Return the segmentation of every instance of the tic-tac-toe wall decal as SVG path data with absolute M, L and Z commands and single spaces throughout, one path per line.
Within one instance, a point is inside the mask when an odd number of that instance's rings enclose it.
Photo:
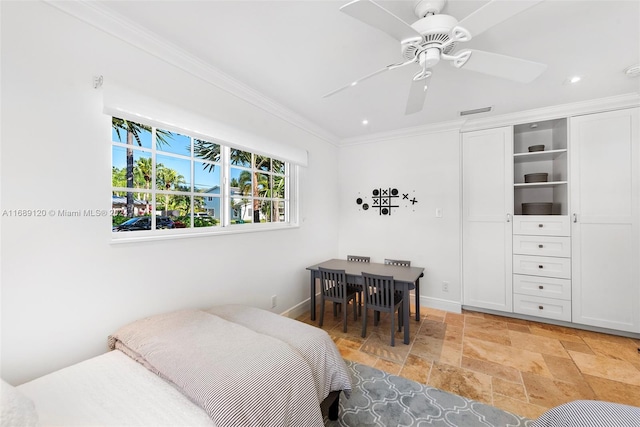
M 410 208 L 415 211 L 414 207 L 418 201 L 415 196 L 415 190 L 405 193 L 401 192 L 396 188 L 374 188 L 371 192 L 370 196 L 358 196 L 355 203 L 360 206 L 361 210 L 366 211 L 371 209 L 380 215 L 391 216 L 394 211 L 401 208 Z

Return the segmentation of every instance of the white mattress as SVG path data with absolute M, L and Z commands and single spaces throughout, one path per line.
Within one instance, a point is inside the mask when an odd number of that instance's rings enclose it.
M 173 386 L 122 353 L 116 350 L 52 373 L 21 385 L 16 388 L 33 401 L 42 426 L 83 426 L 215 426 L 213 422 L 201 408 L 192 402 Z

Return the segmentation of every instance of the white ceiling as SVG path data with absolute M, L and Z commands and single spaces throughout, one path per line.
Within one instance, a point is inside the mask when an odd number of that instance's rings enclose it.
M 328 98 L 323 95 L 354 80 L 402 59 L 398 43 L 388 35 L 338 11 L 347 1 L 280 0 L 240 1 L 218 1 L 102 1 L 99 6 L 121 18 L 129 21 L 228 75 L 323 129 L 337 141 L 460 119 L 459 111 L 492 106 L 494 111 L 472 117 L 484 117 L 635 92 L 640 94 L 640 77 L 628 78 L 622 70 L 640 63 L 640 0 L 610 1 L 546 0 L 481 34 L 463 46 L 517 57 L 547 64 L 547 69 L 535 82 L 523 84 L 456 68 L 443 61 L 435 67 L 424 110 L 409 116 L 404 114 L 411 78 L 419 69 L 413 65 L 381 74 Z M 488 1 L 450 0 L 442 12 L 461 19 Z M 413 0 L 382 1 L 378 3 L 408 23 L 414 23 Z M 574 85 L 566 84 L 566 79 L 574 75 L 585 76 L 581 82 Z M 370 123 L 364 127 L 362 119 L 367 119 Z

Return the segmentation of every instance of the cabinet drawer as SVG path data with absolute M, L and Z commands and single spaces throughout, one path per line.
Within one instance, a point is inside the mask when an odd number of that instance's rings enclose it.
M 517 313 L 542 317 L 552 319 L 566 321 L 571 321 L 571 301 L 540 297 L 516 294 L 514 294 L 514 312 Z
M 515 274 L 513 277 L 513 292 L 518 294 L 566 300 L 571 300 L 571 280 L 546 277 L 523 275 Z
M 535 215 L 515 215 L 513 222 L 513 234 L 535 235 L 558 236 L 570 236 L 570 222 L 568 216 L 554 215 L 537 216 Z
M 521 255 L 513 255 L 513 274 L 519 274 L 552 277 L 567 279 L 571 279 L 571 263 L 570 258 L 548 257 Z
M 570 257 L 571 255 L 570 237 L 548 236 L 513 235 L 513 254 L 545 256 Z

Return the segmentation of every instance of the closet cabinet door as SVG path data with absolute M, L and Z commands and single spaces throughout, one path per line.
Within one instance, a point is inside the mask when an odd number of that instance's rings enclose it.
M 512 126 L 494 129 L 463 133 L 462 137 L 463 213 L 463 305 L 512 312 L 512 231 L 511 227 L 513 215 L 513 135 Z
M 572 118 L 570 123 L 571 173 L 572 246 L 573 258 L 572 276 L 573 282 L 572 304 L 573 322 L 624 331 L 640 332 L 640 179 L 639 108 L 633 108 Z

